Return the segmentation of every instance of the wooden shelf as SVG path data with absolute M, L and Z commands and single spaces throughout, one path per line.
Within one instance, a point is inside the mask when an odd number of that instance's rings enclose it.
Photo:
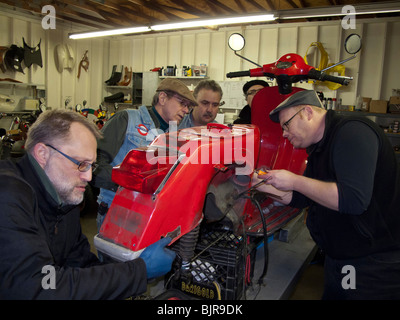
M 400 114 L 396 113 L 375 113 L 359 111 L 347 111 L 337 110 L 337 113 L 345 115 L 354 115 L 367 116 L 386 117 L 395 118 L 399 118 L 400 120 Z
M 385 134 L 389 137 L 391 137 L 400 138 L 400 133 L 385 132 Z
M 22 83 L 7 81 L 0 81 L 0 85 L 9 85 L 21 87 L 37 87 L 35 88 L 41 87 L 45 88 L 45 86 L 44 84 L 28 83 Z
M 127 86 L 110 86 L 104 85 L 107 87 L 105 88 L 116 89 L 132 89 L 132 86 L 131 85 Z
M 159 76 L 160 79 L 168 78 L 185 79 L 207 79 L 210 77 L 204 76 Z

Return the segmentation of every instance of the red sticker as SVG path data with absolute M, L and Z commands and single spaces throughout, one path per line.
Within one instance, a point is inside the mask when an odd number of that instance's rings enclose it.
M 148 134 L 148 130 L 146 126 L 142 124 L 140 124 L 137 126 L 137 130 L 140 135 L 145 136 Z

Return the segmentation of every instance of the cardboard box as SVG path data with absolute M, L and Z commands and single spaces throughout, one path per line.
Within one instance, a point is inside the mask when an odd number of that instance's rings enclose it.
M 198 66 L 192 65 L 192 76 L 200 76 L 200 66 Z
M 400 96 L 391 96 L 389 102 L 389 104 L 400 104 Z
M 372 99 L 373 98 L 364 97 L 363 96 L 362 101 L 361 111 L 368 112 L 370 107 L 370 103 Z
M 390 96 L 388 111 L 390 113 L 394 113 L 399 114 L 400 112 L 400 97 L 398 96 L 392 96 L 391 98 Z
M 205 64 L 200 64 L 200 76 L 202 76 L 206 77 L 207 75 L 207 65 Z
M 384 100 L 371 100 L 369 110 L 369 112 L 374 113 L 387 113 L 388 101 Z

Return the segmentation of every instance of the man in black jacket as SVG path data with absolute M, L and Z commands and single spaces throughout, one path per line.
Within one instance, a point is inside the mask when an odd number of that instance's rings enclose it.
M 26 146 L 27 154 L 17 163 L 10 160 L 0 162 L 0 299 L 122 299 L 142 293 L 146 290 L 147 278 L 157 277 L 164 274 L 170 270 L 174 254 L 168 249 L 164 248 L 171 239 L 166 238 L 148 247 L 142 254 L 141 258 L 129 262 L 102 265 L 95 255 L 90 252 L 90 247 L 86 237 L 81 233 L 79 205 L 82 201 L 85 188 L 91 177 L 96 158 L 96 139 L 100 137 L 96 127 L 79 114 L 61 110 L 44 112 L 29 130 Z
M 262 89 L 269 86 L 270 85 L 266 82 L 267 81 L 255 79 L 257 80 L 252 80 L 245 83 L 243 87 L 243 92 L 246 99 L 247 104 L 240 112 L 238 117 L 234 122 L 234 124 L 251 124 L 251 111 L 252 101 L 255 95 Z
M 314 240 L 325 253 L 325 299 L 400 299 L 400 170 L 392 146 L 380 127 L 365 117 L 347 116 L 340 116 L 332 110 L 325 111 L 315 91 L 299 91 L 287 99 L 270 113 L 271 120 L 281 124 L 283 131 L 283 137 L 287 138 L 295 148 L 306 148 L 308 154 L 307 165 L 303 176 L 284 170 L 272 170 L 259 178 L 266 179 L 266 183 L 282 190 L 289 191 L 282 202 L 291 206 L 302 208 L 308 207 L 307 225 Z

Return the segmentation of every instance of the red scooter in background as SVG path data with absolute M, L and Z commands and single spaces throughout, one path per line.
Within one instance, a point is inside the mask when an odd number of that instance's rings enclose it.
M 251 177 L 256 168 L 285 169 L 300 174 L 305 170 L 307 156 L 305 150 L 296 149 L 283 137 L 280 125 L 271 121 L 268 116 L 270 111 L 292 94 L 302 89 L 291 86 L 295 82 L 311 79 L 347 84 L 351 78 L 330 76 L 306 64 L 301 56 L 292 53 L 284 55 L 277 61 L 248 71 L 233 72 L 226 74 L 229 78 L 246 76 L 257 77 L 263 76 L 277 80 L 277 86 L 267 87 L 258 92 L 252 101 L 252 125 L 230 125 L 212 124 L 202 127 L 189 128 L 160 135 L 147 147 L 131 150 L 120 165 L 113 168 L 112 180 L 120 186 L 112 203 L 98 235 L 94 239 L 95 246 L 101 252 L 118 261 L 124 261 L 137 258 L 145 248 L 167 235 L 172 238 L 171 247 L 177 251 L 177 262 L 168 281 L 169 286 L 174 283 L 176 287 L 199 298 L 212 299 L 238 299 L 245 286 L 236 283 L 235 292 L 230 292 L 228 281 L 241 281 L 239 273 L 246 274 L 246 284 L 251 280 L 250 248 L 252 243 L 264 239 L 266 249 L 268 237 L 299 214 L 299 210 L 287 206 L 277 205 L 267 195 L 254 190 L 251 186 Z M 217 245 L 222 242 L 235 249 L 234 262 L 229 262 L 225 252 Z M 226 274 L 232 266 L 235 273 L 231 278 Z M 221 266 L 225 274 L 221 275 Z

